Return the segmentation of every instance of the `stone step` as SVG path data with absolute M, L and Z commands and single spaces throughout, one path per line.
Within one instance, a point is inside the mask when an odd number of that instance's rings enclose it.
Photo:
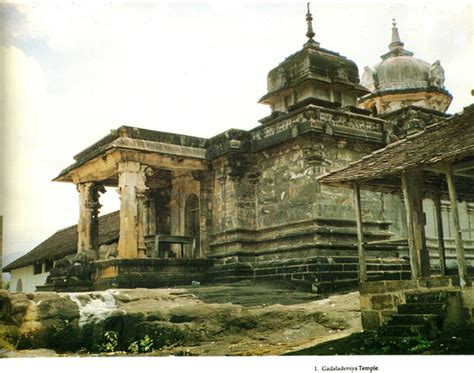
M 415 336 L 432 337 L 435 332 L 430 325 L 387 325 L 380 327 L 377 331 L 377 335 L 380 337 L 413 337 Z
M 436 325 L 443 318 L 439 315 L 429 314 L 397 314 L 392 316 L 387 325 L 395 326 L 396 325 Z
M 402 304 L 398 306 L 398 313 L 406 315 L 421 314 L 443 315 L 443 314 L 446 309 L 446 303 L 408 303 L 406 304 Z
M 424 292 L 406 293 L 406 303 L 441 303 L 445 301 L 447 297 L 447 293 L 443 291 L 431 291 L 429 292 Z

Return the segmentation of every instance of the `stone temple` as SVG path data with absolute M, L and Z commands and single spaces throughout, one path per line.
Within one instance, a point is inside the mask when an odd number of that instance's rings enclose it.
M 321 175 L 341 168 L 367 155 L 449 117 L 447 113 L 452 97 L 444 86 L 444 72 L 439 60 L 429 64 L 405 49 L 394 21 L 389 49 L 375 66 L 365 68 L 360 82 L 357 64 L 340 54 L 324 48 L 315 39 L 310 11 L 305 17 L 308 25 L 307 40 L 301 49 L 288 57 L 267 74 L 267 91 L 258 101 L 272 110 L 253 130 L 229 130 L 208 139 L 124 126 L 114 130 L 75 156 L 74 163 L 59 173 L 54 181 L 70 183 L 79 191 L 80 211 L 78 225 L 61 230 L 22 257 L 5 267 L 4 271 L 11 272 L 12 291 L 31 291 L 38 289 L 102 289 L 112 287 L 154 287 L 184 284 L 250 280 L 291 281 L 319 292 L 358 284 L 358 264 L 355 214 L 350 190 L 320 184 L 317 179 Z M 410 279 L 410 269 L 403 202 L 399 196 L 368 191 L 362 193 L 365 237 L 372 242 L 366 247 L 368 280 Z M 472 265 L 474 245 L 474 204 L 460 204 L 461 225 L 469 269 Z M 437 266 L 437 237 L 434 207 L 430 201 L 424 201 L 426 242 L 433 268 Z M 100 217 L 100 196 L 106 187 L 116 187 L 120 198 L 120 211 Z M 455 254 L 453 233 L 449 221 L 449 204 L 442 200 L 447 267 L 452 270 Z

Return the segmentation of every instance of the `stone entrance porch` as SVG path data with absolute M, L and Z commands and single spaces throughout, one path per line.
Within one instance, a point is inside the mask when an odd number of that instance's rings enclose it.
M 54 181 L 74 182 L 79 193 L 79 212 L 77 253 L 82 255 L 82 260 L 94 263 L 91 275 L 94 288 L 113 287 L 150 287 L 189 283 L 193 280 L 202 281 L 212 261 L 205 259 L 208 236 L 207 225 L 209 221 L 210 181 L 204 139 L 164 133 L 149 132 L 128 127 L 121 128 L 75 156 L 76 163 L 64 170 Z M 98 237 L 99 226 L 100 195 L 106 192 L 106 187 L 116 187 L 120 200 L 119 223 L 119 238 L 111 238 L 110 243 L 99 245 Z

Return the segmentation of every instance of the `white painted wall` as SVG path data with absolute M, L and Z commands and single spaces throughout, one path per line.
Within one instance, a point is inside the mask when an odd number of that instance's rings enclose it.
M 18 280 L 22 281 L 23 292 L 32 292 L 36 291 L 36 286 L 43 285 L 45 284 L 47 276 L 49 275 L 49 272 L 42 272 L 44 273 L 33 275 L 33 265 L 29 265 L 31 266 L 22 267 L 11 271 L 10 286 L 10 292 L 17 292 L 17 288 Z

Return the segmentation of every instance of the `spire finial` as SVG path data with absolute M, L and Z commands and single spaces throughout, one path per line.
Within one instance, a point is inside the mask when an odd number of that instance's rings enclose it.
M 396 18 L 392 18 L 392 29 L 391 42 L 389 45 L 389 52 L 380 57 L 384 60 L 388 58 L 399 56 L 413 56 L 413 53 L 404 49 L 404 43 L 401 41 L 397 26 Z
M 313 41 L 315 34 L 312 27 L 312 22 L 313 18 L 311 13 L 310 10 L 310 4 L 308 1 L 307 6 L 307 12 L 306 17 L 307 25 L 308 29 L 306 35 L 310 40 L 308 41 Z
M 393 50 L 404 46 L 404 44 L 405 43 L 401 42 L 397 26 L 396 20 L 394 17 L 392 20 L 392 35 L 391 42 L 388 49 Z

